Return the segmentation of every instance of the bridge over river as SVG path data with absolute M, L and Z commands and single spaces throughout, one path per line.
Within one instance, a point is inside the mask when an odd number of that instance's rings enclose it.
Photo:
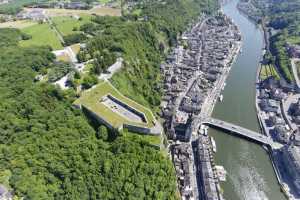
M 268 146 L 274 149 L 278 149 L 282 147 L 283 145 L 277 142 L 275 142 L 269 137 L 262 134 L 245 128 L 234 124 L 217 119 L 213 118 L 206 118 L 201 120 L 200 119 L 200 123 L 206 125 L 217 128 L 221 129 L 226 130 L 226 132 L 230 133 L 257 143 Z

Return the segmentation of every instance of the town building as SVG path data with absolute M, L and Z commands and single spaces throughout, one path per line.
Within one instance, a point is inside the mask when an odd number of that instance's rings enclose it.
M 287 49 L 290 57 L 295 58 L 300 58 L 300 45 L 297 45 L 287 44 Z
M 17 14 L 16 17 L 20 19 L 28 19 L 36 21 L 46 21 L 45 9 L 44 11 L 44 9 L 36 8 L 35 9 L 31 9 L 26 11 L 23 11 Z
M 299 192 L 298 193 L 299 196 L 300 194 L 300 147 L 292 144 L 291 145 L 285 146 L 283 150 L 283 158 L 285 162 L 285 168 L 289 175 L 292 180 L 293 184 L 296 189 L 295 191 Z
M 8 190 L 4 185 L 0 184 L 0 200 L 12 200 L 13 198 L 13 197 L 12 193 L 8 191 Z
M 260 107 L 262 111 L 268 112 L 272 112 L 277 113 L 279 108 L 274 101 L 273 101 L 269 99 L 262 99 L 259 104 Z
M 274 132 L 274 136 L 275 136 L 274 138 L 278 141 L 282 143 L 287 143 L 289 142 L 290 134 L 289 132 L 284 125 L 277 125 L 276 127 L 275 125 Z

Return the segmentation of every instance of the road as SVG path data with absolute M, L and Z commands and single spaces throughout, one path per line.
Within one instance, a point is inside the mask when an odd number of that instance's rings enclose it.
M 292 70 L 296 83 L 299 89 L 300 87 L 300 82 L 298 74 L 297 65 L 296 67 L 296 62 L 299 62 L 300 60 L 300 59 L 296 58 L 292 58 L 291 61 Z
M 283 145 L 279 143 L 275 142 L 274 142 L 272 138 L 261 134 L 259 133 L 234 124 L 217 119 L 213 118 L 208 118 L 201 122 L 204 124 L 209 125 L 211 125 L 226 130 L 241 137 L 246 138 L 248 139 L 264 145 L 267 145 L 274 149 L 277 149 L 283 147 Z
M 226 81 L 226 80 L 231 68 L 231 66 L 229 67 L 225 67 L 221 76 L 218 80 L 208 97 L 205 100 L 202 106 L 202 109 L 199 115 L 201 117 L 199 118 L 211 116 L 215 104 L 219 96 L 220 95 Z M 239 52 L 241 47 L 241 45 L 240 44 L 239 46 L 234 53 L 233 51 L 232 59 L 233 61 Z
M 65 42 L 62 35 L 58 30 L 56 27 L 56 26 L 51 19 L 47 14 L 44 14 L 49 24 L 54 30 L 59 39 L 63 46 L 64 46 Z

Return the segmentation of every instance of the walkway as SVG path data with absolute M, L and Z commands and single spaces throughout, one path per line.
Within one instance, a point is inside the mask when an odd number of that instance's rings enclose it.
M 107 69 L 107 72 L 103 73 L 102 73 L 97 77 L 100 79 L 108 80 L 109 79 L 117 72 L 122 68 L 123 64 L 123 58 L 119 57 L 121 58 L 117 58 L 117 61 Z
M 50 26 L 51 27 L 52 27 L 61 43 L 64 47 L 65 43 L 65 42 L 62 35 L 58 29 L 57 28 L 55 24 L 47 14 L 45 14 L 46 19 L 48 22 Z
M 296 94 L 292 95 L 289 95 L 286 99 L 282 101 L 281 106 L 281 112 L 286 122 L 293 131 L 298 129 L 297 125 L 291 121 L 293 121 L 291 115 L 289 115 L 289 109 L 292 104 L 297 103 L 299 98 L 300 98 L 300 94 Z
M 297 65 L 296 67 L 296 62 L 299 62 L 300 60 L 300 59 L 294 58 L 292 58 L 291 61 L 292 70 L 296 83 L 298 88 L 300 88 L 300 82 L 298 74 Z

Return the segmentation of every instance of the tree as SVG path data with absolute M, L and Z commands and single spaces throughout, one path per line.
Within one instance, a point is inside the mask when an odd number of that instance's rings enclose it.
M 83 89 L 88 89 L 92 87 L 92 86 L 97 84 L 98 82 L 98 78 L 94 75 L 90 75 L 85 77 L 84 77 L 82 85 Z
M 102 139 L 102 140 L 106 141 L 108 140 L 108 136 L 109 134 L 107 129 L 104 125 L 100 125 L 97 131 L 97 137 L 98 139 Z

